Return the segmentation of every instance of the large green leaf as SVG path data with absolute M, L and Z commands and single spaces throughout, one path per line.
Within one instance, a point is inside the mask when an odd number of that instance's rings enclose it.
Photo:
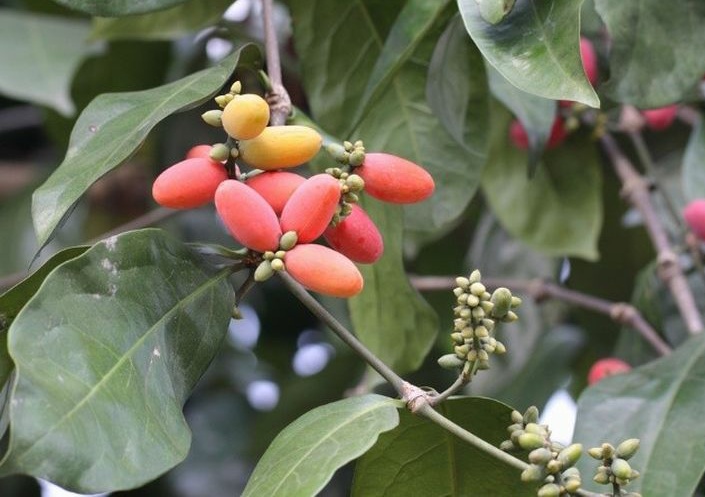
M 216 272 L 182 244 L 158 230 L 148 229 L 111 237 L 55 269 L 16 318 L 9 331 L 9 349 L 17 374 L 10 410 L 11 432 L 9 449 L 0 469 L 5 473 L 21 472 L 53 481 L 65 487 L 84 492 L 109 491 L 138 486 L 152 479 L 184 459 L 188 450 L 191 435 L 180 411 L 185 399 L 218 350 L 226 332 L 234 296 L 228 281 L 228 269 Z
M 588 447 L 596 446 L 605 441 L 615 443 L 628 438 L 640 438 L 642 447 L 629 462 L 642 476 L 629 485 L 628 489 L 660 497 L 678 497 L 692 495 L 703 473 L 705 466 L 705 445 L 699 442 L 705 437 L 705 425 L 701 422 L 705 411 L 705 389 L 701 388 L 705 380 L 705 336 L 700 335 L 691 339 L 669 356 L 636 369 L 627 374 L 611 377 L 586 390 L 579 400 L 575 438 Z M 589 476 L 594 470 L 597 461 L 587 459 L 580 464 L 582 473 Z M 587 487 L 597 489 L 589 477 L 583 479 Z
M 518 0 L 509 14 L 499 24 L 491 24 L 483 18 L 477 0 L 458 0 L 458 4 L 466 29 L 489 63 L 514 85 L 524 91 L 547 98 L 578 101 L 597 108 L 600 104 L 597 95 L 585 76 L 581 62 L 579 46 L 580 8 L 583 0 L 562 0 L 558 2 L 549 0 Z
M 69 8 L 87 13 L 94 16 L 113 17 L 127 16 L 166 9 L 186 2 L 187 0 L 142 0 L 138 1 L 130 0 L 53 0 L 56 2 Z
M 562 256 L 567 255 L 593 260 L 598 257 L 597 243 L 602 221 L 601 191 L 602 177 L 594 145 L 583 136 L 571 137 L 558 148 L 546 153 L 543 158 L 543 164 L 532 179 L 526 178 L 526 153 L 506 142 L 510 115 L 496 105 L 493 109 L 492 136 L 487 167 L 483 176 L 483 189 L 488 202 L 494 212 L 508 231 L 531 247 L 548 255 Z
M 675 0 L 667 2 L 656 0 L 637 0 L 625 2 L 617 2 L 609 0 L 595 0 L 595 7 L 607 26 L 610 37 L 610 79 L 603 89 L 612 99 L 645 108 L 656 107 L 679 101 L 701 78 L 705 71 L 705 59 L 702 55 L 702 48 L 705 43 L 705 2 L 685 0 Z
M 400 402 L 378 395 L 367 395 L 346 399 L 314 409 L 299 418 L 276 437 L 257 465 L 244 492 L 242 497 L 314 497 L 330 479 L 336 470 L 367 451 L 377 440 L 380 434 L 396 427 L 399 421 L 398 408 Z
M 214 67 L 203 70 L 172 83 L 145 91 L 105 94 L 94 99 L 79 117 L 74 127 L 66 157 L 54 173 L 34 193 L 32 211 L 35 228 L 41 248 L 46 244 L 61 225 L 83 193 L 98 179 L 116 167 L 130 156 L 139 146 L 153 127 L 169 115 L 192 107 L 208 99 L 223 86 L 238 64 L 254 63 L 260 55 L 256 47 L 248 45 L 227 57 Z
M 71 80 L 74 73 L 83 59 L 91 50 L 86 41 L 90 28 L 86 21 L 0 9 L 0 55 L 0 67 L 4 68 L 0 73 L 0 92 L 13 98 L 51 107 L 63 115 L 72 115 L 75 110 L 70 94 Z
M 536 485 L 520 482 L 520 471 L 467 444 L 438 425 L 404 410 L 400 415 L 399 425 L 394 429 L 380 436 L 378 442 L 357 462 L 352 493 L 352 497 L 364 497 L 382 494 L 386 497 L 422 496 L 427 497 L 496 496 L 536 496 Z M 454 422 L 490 443 L 496 446 L 506 438 L 506 427 L 511 424 L 509 407 L 494 400 L 483 398 L 455 398 L 445 402 L 438 407 L 439 411 Z
M 705 127 L 701 118 L 692 130 L 690 138 L 687 145 L 683 159 L 682 182 L 683 193 L 687 202 L 699 199 L 705 198 Z
M 119 18 L 100 18 L 94 19 L 91 37 L 98 39 L 125 39 L 160 40 L 177 38 L 214 23 L 219 20 L 226 9 L 232 4 L 232 0 L 211 0 L 207 2 L 200 0 L 189 0 L 184 3 L 163 11 L 134 16 Z

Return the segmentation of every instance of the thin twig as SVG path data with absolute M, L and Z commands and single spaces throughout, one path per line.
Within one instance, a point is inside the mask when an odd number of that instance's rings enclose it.
M 291 100 L 282 82 L 282 76 L 279 52 L 279 48 L 274 25 L 272 0 L 262 0 L 264 32 L 265 36 L 265 48 L 267 63 L 267 72 L 271 87 L 267 95 L 267 100 L 270 106 L 270 123 L 274 126 L 284 125 L 288 116 L 291 111 Z
M 686 278 L 680 267 L 677 255 L 671 246 L 666 232 L 654 208 L 647 183 L 619 148 L 615 140 L 608 132 L 600 136 L 600 141 L 614 168 L 622 183 L 622 194 L 640 213 L 648 233 L 656 250 L 659 277 L 667 284 L 687 328 L 689 334 L 697 334 L 703 332 L 703 322 Z
M 671 347 L 663 340 L 652 326 L 647 322 L 636 308 L 628 303 L 614 302 L 575 291 L 556 284 L 537 279 L 530 280 L 489 278 L 483 277 L 483 283 L 489 288 L 496 288 L 502 286 L 509 288 L 513 291 L 526 294 L 533 299 L 538 301 L 548 298 L 559 300 L 609 316 L 616 322 L 630 327 L 637 331 L 660 355 L 667 355 L 672 351 Z M 456 286 L 455 279 L 451 277 L 435 277 L 411 276 L 411 283 L 419 291 L 448 290 Z

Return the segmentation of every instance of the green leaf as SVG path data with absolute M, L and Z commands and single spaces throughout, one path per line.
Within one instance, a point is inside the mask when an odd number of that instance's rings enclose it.
M 604 86 L 605 93 L 618 102 L 628 103 L 644 108 L 658 107 L 678 101 L 700 80 L 705 71 L 705 59 L 702 55 L 702 47 L 705 43 L 705 30 L 701 29 L 705 21 L 705 3 L 680 0 L 665 2 L 657 0 L 643 0 L 624 2 L 616 2 L 608 0 L 595 0 L 595 8 L 607 26 L 610 38 L 610 79 Z
M 232 0 L 211 0 L 207 2 L 200 0 L 189 0 L 184 3 L 163 11 L 122 18 L 94 18 L 91 39 L 103 39 L 107 40 L 124 39 L 157 40 L 166 40 L 175 39 L 217 22 L 228 7 L 232 4 Z
M 583 0 L 562 0 L 558 2 L 543 0 L 518 0 L 509 14 L 497 25 L 489 24 L 482 16 L 476 0 L 458 0 L 458 4 L 466 29 L 489 63 L 493 66 L 510 82 L 521 90 L 543 97 L 558 100 L 572 100 L 599 108 L 599 100 L 583 71 L 579 48 L 580 8 Z
M 509 13 L 514 6 L 515 0 L 474 0 L 477 2 L 482 18 L 492 24 L 496 24 L 503 20 Z
M 367 451 L 377 440 L 380 434 L 397 426 L 399 417 L 397 409 L 399 402 L 387 397 L 372 394 L 359 397 L 353 397 L 316 408 L 297 419 L 277 436 L 260 460 L 244 490 L 243 497 L 288 497 L 293 496 L 304 497 L 316 495 L 330 479 L 336 470 Z
M 686 201 L 689 202 L 698 199 L 705 198 L 705 163 L 703 159 L 705 156 L 705 128 L 701 118 L 692 131 L 685 152 L 683 159 L 682 182 L 682 186 Z
M 170 84 L 143 91 L 105 94 L 94 99 L 79 117 L 74 127 L 66 157 L 54 173 L 34 192 L 32 210 L 35 229 L 41 248 L 49 241 L 57 228 L 61 226 L 80 197 L 96 180 L 116 167 L 129 157 L 139 146 L 154 126 L 173 113 L 191 108 L 208 99 L 223 86 L 238 64 L 254 63 L 260 54 L 256 47 L 248 45 L 227 57 L 214 67 L 203 70 Z
M 579 400 L 575 438 L 587 448 L 597 446 L 606 440 L 614 444 L 628 438 L 639 438 L 642 442 L 639 450 L 629 462 L 642 476 L 629 485 L 629 490 L 662 497 L 679 497 L 693 494 L 705 468 L 705 445 L 695 442 L 705 438 L 705 425 L 701 422 L 705 404 L 705 391 L 702 387 L 705 377 L 705 336 L 700 335 L 690 339 L 669 356 L 633 370 L 629 373 L 605 379 L 585 391 Z M 583 475 L 590 475 L 597 463 L 587 458 L 579 463 Z M 588 488 L 597 488 L 589 478 L 582 478 Z
M 0 92 L 12 98 L 47 106 L 66 116 L 72 115 L 75 111 L 70 93 L 71 81 L 74 73 L 82 61 L 92 49 L 85 43 L 90 27 L 86 21 L 13 11 L 8 9 L 0 9 L 0 46 L 5 47 L 0 52 L 0 67 L 6 68 L 0 74 Z
M 510 115 L 496 105 L 493 109 L 492 135 L 487 167 L 483 176 L 483 189 L 488 202 L 504 227 L 512 234 L 531 247 L 548 255 L 563 256 L 575 256 L 594 261 L 598 257 L 597 243 L 602 221 L 601 189 L 602 177 L 594 145 L 584 136 L 571 137 L 559 147 L 546 153 L 534 178 L 528 180 L 525 167 L 526 154 L 507 142 L 507 138 Z
M 443 126 L 455 140 L 469 150 L 485 155 L 487 146 L 489 110 L 488 87 L 483 58 L 468 36 L 462 24 L 460 17 L 456 16 L 446 29 L 436 44 L 429 66 L 426 87 L 426 96 L 430 107 Z
M 66 262 L 52 271 L 12 324 L 9 333 L 9 348 L 17 373 L 10 411 L 11 433 L 9 449 L 1 468 L 4 474 L 19 472 L 47 479 L 77 492 L 111 491 L 139 486 L 174 466 L 186 456 L 191 438 L 181 411 L 185 399 L 218 350 L 226 332 L 234 295 L 228 280 L 229 269 L 216 272 L 182 244 L 156 229 L 129 232 L 100 242 L 80 256 Z
M 506 496 L 519 497 L 536 495 L 536 485 L 521 483 L 520 471 L 469 445 L 436 424 L 402 410 L 399 424 L 396 428 L 380 436 L 378 441 L 356 464 L 352 497 L 365 497 L 379 494 L 383 488 L 385 497 L 423 496 L 428 497 L 461 496 Z M 506 438 L 506 427 L 512 423 L 510 419 L 511 408 L 490 398 L 453 398 L 441 404 L 437 409 L 452 421 L 488 442 L 496 446 Z
M 139 1 L 129 0 L 53 0 L 66 7 L 84 12 L 93 16 L 112 17 L 126 16 L 166 9 L 186 2 L 188 0 L 143 0 Z

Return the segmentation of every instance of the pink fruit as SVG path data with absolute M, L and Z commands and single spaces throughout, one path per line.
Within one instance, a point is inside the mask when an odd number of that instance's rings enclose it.
M 517 148 L 524 150 L 529 149 L 528 136 L 523 126 L 519 120 L 516 119 L 510 124 L 509 135 L 512 142 Z M 551 149 L 556 147 L 562 143 L 567 135 L 562 118 L 556 117 L 552 126 L 551 131 L 546 146 L 547 149 Z
M 298 236 L 298 243 L 309 243 L 322 235 L 335 213 L 341 194 L 339 180 L 327 174 L 318 174 L 309 178 L 295 190 L 283 208 L 280 218 L 281 227 L 284 232 L 295 231 Z
M 590 369 L 588 375 L 588 384 L 593 385 L 606 377 L 630 371 L 632 369 L 630 365 L 621 359 L 615 358 L 604 358 L 595 362 Z
M 431 196 L 435 188 L 434 180 L 428 172 L 417 164 L 392 154 L 380 153 L 366 153 L 364 161 L 360 167 L 356 168 L 354 172 L 363 178 L 365 182 L 365 190 L 369 195 L 386 202 L 403 204 L 419 202 Z
M 588 38 L 580 37 L 580 50 L 583 68 L 588 79 L 593 87 L 597 84 L 599 77 L 598 60 L 592 43 Z
M 683 210 L 683 216 L 686 222 L 695 235 L 702 240 L 705 240 L 705 199 L 696 199 L 687 204 Z
M 284 258 L 286 270 L 292 277 L 307 289 L 330 296 L 345 298 L 353 296 L 360 292 L 363 287 L 363 278 L 356 266 L 345 256 L 325 246 L 313 244 L 301 244 L 286 252 L 285 259 Z
M 152 189 L 152 193 L 156 202 L 162 206 L 177 209 L 195 208 L 206 204 L 212 201 L 216 190 L 221 183 L 227 179 L 228 175 L 223 165 L 206 158 L 197 157 L 178 162 L 162 172 L 155 180 Z
M 271 205 L 275 212 L 280 215 L 286 203 L 296 189 L 307 180 L 305 178 L 295 173 L 284 171 L 271 171 L 256 175 L 246 181 L 246 184 L 256 191 Z
M 362 208 L 352 203 L 352 212 L 334 227 L 329 226 L 324 233 L 324 237 L 331 247 L 355 262 L 362 263 L 372 263 L 378 260 L 383 253 L 384 247 L 382 237 L 374 223 Z
M 642 114 L 644 117 L 649 128 L 656 131 L 667 129 L 672 124 L 676 117 L 678 109 L 678 105 L 675 104 L 664 107 L 646 110 L 642 110 Z
M 225 180 L 217 189 L 215 195 L 215 203 L 217 211 L 231 235 L 244 246 L 259 252 L 276 251 L 282 234 L 278 219 L 271 206 L 252 188 L 236 180 Z
M 211 145 L 207 145 L 203 144 L 204 145 L 198 145 L 191 148 L 186 154 L 186 158 L 210 158 L 209 154 L 212 147 Z

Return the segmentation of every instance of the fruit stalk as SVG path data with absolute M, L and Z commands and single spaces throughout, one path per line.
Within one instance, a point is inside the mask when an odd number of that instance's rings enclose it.
M 262 0 L 264 32 L 265 36 L 265 48 L 267 64 L 267 71 L 271 86 L 271 90 L 267 94 L 267 100 L 271 108 L 270 125 L 275 126 L 284 125 L 288 116 L 291 111 L 291 100 L 287 92 L 282 83 L 282 76 L 279 50 L 272 12 L 272 0 Z

